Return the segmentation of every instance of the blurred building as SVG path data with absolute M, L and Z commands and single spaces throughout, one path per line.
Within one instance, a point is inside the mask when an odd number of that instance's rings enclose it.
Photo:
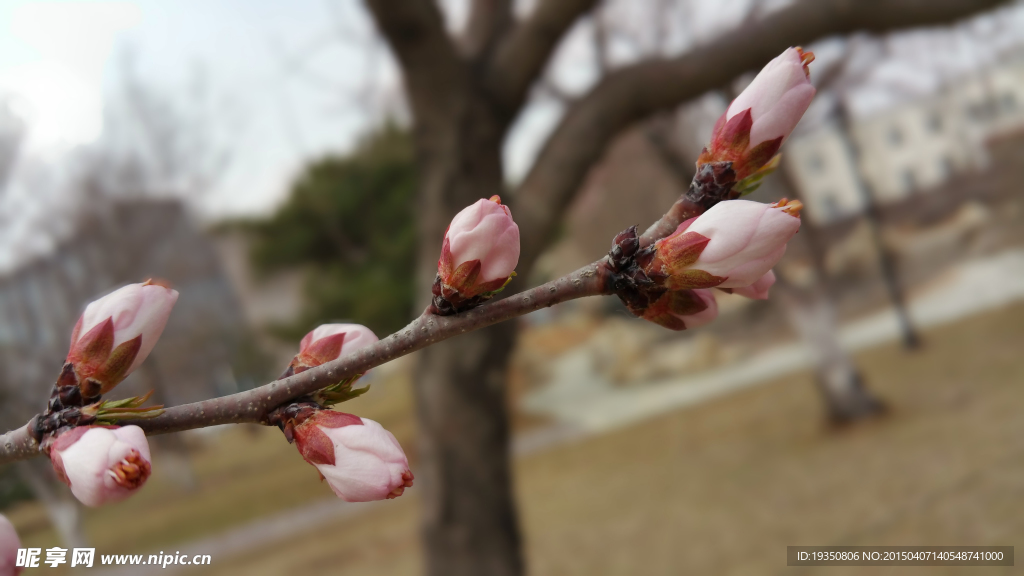
M 211 241 L 194 224 L 180 201 L 140 199 L 120 201 L 105 201 L 82 217 L 76 232 L 49 254 L 0 276 L 0 388 L 7 398 L 33 411 L 41 409 L 67 352 L 71 330 L 86 303 L 121 285 L 153 277 L 169 280 L 181 295 L 158 346 L 141 369 L 134 374 L 113 394 L 118 397 L 156 390 L 156 402 L 174 405 L 233 392 L 236 388 L 231 366 L 234 351 L 243 334 L 243 314 Z
M 816 223 L 823 224 L 853 216 L 862 211 L 867 190 L 880 203 L 899 202 L 916 191 L 937 188 L 955 174 L 985 168 L 989 162 L 986 143 L 992 138 L 1024 128 L 1024 57 L 1016 57 L 990 69 L 952 83 L 933 96 L 890 108 L 878 114 L 853 120 L 848 132 L 837 122 L 826 123 L 819 129 L 793 138 L 787 145 L 788 151 L 784 158 L 807 206 L 808 214 Z

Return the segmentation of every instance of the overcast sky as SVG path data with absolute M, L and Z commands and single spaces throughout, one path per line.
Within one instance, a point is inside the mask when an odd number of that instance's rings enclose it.
M 215 0 L 47 1 L 3 0 L 0 4 L 0 92 L 17 95 L 16 108 L 30 119 L 31 128 L 25 152 L 30 155 L 56 156 L 62 150 L 97 139 L 101 134 L 104 94 L 117 84 L 124 56 L 130 53 L 139 76 L 176 99 L 187 98 L 189 81 L 198 74 L 205 78 L 232 131 L 233 165 L 221 187 L 205 201 L 204 210 L 213 213 L 259 212 L 272 206 L 303 159 L 326 151 L 347 149 L 373 118 L 364 105 L 366 79 L 371 77 L 384 84 L 395 75 L 385 50 L 373 48 L 369 25 L 357 0 Z M 370 97 L 372 106 L 382 103 Z

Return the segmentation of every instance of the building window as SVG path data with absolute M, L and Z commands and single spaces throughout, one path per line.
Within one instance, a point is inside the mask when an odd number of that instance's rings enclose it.
M 891 145 L 895 146 L 899 146 L 903 141 L 903 134 L 899 127 L 894 126 L 889 129 L 888 134 L 888 140 Z
M 938 133 L 942 131 L 943 125 L 941 116 L 937 112 L 933 112 L 929 114 L 926 122 L 928 130 L 933 133 Z

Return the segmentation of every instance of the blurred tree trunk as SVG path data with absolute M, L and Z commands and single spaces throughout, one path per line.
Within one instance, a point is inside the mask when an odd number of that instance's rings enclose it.
M 423 493 L 424 511 L 423 525 L 428 574 L 452 576 L 490 575 L 513 576 L 524 572 L 512 486 L 509 451 L 510 430 L 506 404 L 505 377 L 516 334 L 515 322 L 507 322 L 434 345 L 421 352 L 415 385 L 420 432 L 421 463 L 416 481 Z M 499 122 L 486 111 L 457 101 L 447 126 L 417 131 L 422 181 L 419 199 L 419 293 L 425 306 L 434 279 L 441 242 L 452 215 L 478 199 L 504 193 Z
M 429 574 L 511 576 L 523 573 L 521 542 L 514 503 L 509 445 L 509 421 L 506 408 L 506 372 L 516 333 L 515 323 L 509 322 L 447 341 L 423 351 L 416 386 L 421 432 L 420 446 L 422 462 L 417 482 L 423 479 L 424 532 Z
M 852 358 L 844 349 L 839 340 L 839 326 L 836 300 L 830 285 L 826 265 L 826 247 L 816 226 L 810 218 L 804 218 L 801 231 L 793 241 L 804 243 L 812 264 L 812 273 L 803 285 L 792 281 L 781 274 L 773 292 L 783 306 L 790 324 L 813 353 L 815 364 L 815 380 L 826 407 L 828 420 L 833 424 L 841 425 L 878 415 L 884 411 L 885 405 L 866 388 L 861 374 Z M 786 196 L 799 199 L 799 194 L 787 169 L 783 167 L 777 175 Z
M 811 351 L 815 362 L 815 381 L 825 404 L 829 421 L 834 424 L 841 425 L 877 415 L 884 411 L 884 404 L 873 396 L 864 384 L 863 379 L 852 358 L 842 347 L 838 338 L 839 326 L 834 302 L 817 280 L 809 287 L 798 287 L 780 278 L 773 290 L 773 296 L 779 300 L 785 310 L 790 323 Z

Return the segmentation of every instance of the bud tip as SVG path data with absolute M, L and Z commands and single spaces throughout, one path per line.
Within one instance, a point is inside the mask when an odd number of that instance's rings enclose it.
M 770 206 L 782 209 L 782 211 L 792 216 L 799 218 L 803 207 L 802 201 L 796 200 L 789 200 L 784 198 Z
M 803 68 L 805 74 L 808 79 L 810 78 L 810 74 L 808 65 L 815 60 L 815 56 L 813 52 L 809 51 L 804 51 L 801 46 L 796 47 L 797 52 L 800 57 Z

